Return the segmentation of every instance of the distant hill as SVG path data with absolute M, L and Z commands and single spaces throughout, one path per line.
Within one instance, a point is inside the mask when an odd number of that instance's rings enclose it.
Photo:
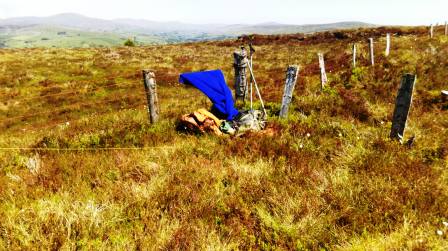
M 245 34 L 266 34 L 307 33 L 339 29 L 370 27 L 374 25 L 358 22 L 348 22 L 328 24 L 308 25 L 293 25 L 274 23 L 267 23 L 252 25 L 238 24 L 234 25 L 212 24 L 192 24 L 177 22 L 159 22 L 140 19 L 120 19 L 108 20 L 93 18 L 71 13 L 67 13 L 46 17 L 21 17 L 5 19 L 0 19 L 0 47 L 20 48 L 25 47 L 88 47 L 121 45 L 126 38 L 136 38 L 140 44 L 150 44 L 173 43 L 193 41 L 216 40 L 236 37 Z
M 298 25 L 291 25 L 283 24 L 271 23 L 252 25 L 238 25 L 223 27 L 226 34 L 242 35 L 243 34 L 256 34 L 269 35 L 278 34 L 301 33 L 310 33 L 342 29 L 347 29 L 360 28 L 373 27 L 376 25 L 373 25 L 361 22 L 338 22 L 340 23 L 322 24 Z

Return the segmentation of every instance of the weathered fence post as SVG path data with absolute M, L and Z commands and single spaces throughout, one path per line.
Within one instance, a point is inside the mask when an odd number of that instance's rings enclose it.
M 373 38 L 369 38 L 369 42 L 370 54 L 371 64 L 373 67 L 375 63 L 374 58 L 374 43 Z
M 429 34 L 430 32 L 430 38 L 432 39 L 434 36 L 434 27 L 431 23 Z
M 445 22 L 445 36 L 448 36 L 448 22 Z
M 354 69 L 356 67 L 357 51 L 356 43 L 354 43 L 353 46 L 353 65 Z
M 323 90 L 328 81 L 327 74 L 326 76 L 325 66 L 324 55 L 322 53 L 318 53 L 319 63 L 319 65 L 321 73 L 321 90 Z
M 147 98 L 148 108 L 148 113 L 149 119 L 152 124 L 157 122 L 159 117 L 159 104 L 157 94 L 157 87 L 155 79 L 155 74 L 153 71 L 147 70 L 143 70 L 143 76 L 145 89 Z
M 391 36 L 389 32 L 386 36 L 386 48 L 385 55 L 387 58 L 390 54 L 391 38 Z
M 391 139 L 396 139 L 401 141 L 404 137 L 404 133 L 409 113 L 411 107 L 413 92 L 416 81 L 416 75 L 410 74 L 405 74 L 402 79 L 401 83 L 396 100 L 395 110 L 394 111 L 391 131 L 390 135 Z
M 294 90 L 297 80 L 299 71 L 299 67 L 296 65 L 292 65 L 288 67 L 286 74 L 286 81 L 284 91 L 281 108 L 280 115 L 281 118 L 286 118 L 288 115 L 289 106 L 292 100 Z
M 246 70 L 248 61 L 247 58 L 247 53 L 243 46 L 241 52 L 235 51 L 234 54 L 234 59 L 235 81 L 235 98 L 237 101 L 240 100 L 244 102 L 247 96 L 247 79 Z

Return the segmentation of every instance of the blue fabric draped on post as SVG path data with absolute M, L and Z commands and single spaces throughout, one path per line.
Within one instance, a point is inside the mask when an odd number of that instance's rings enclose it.
M 188 84 L 192 85 L 204 93 L 212 102 L 215 109 L 216 109 L 225 116 L 226 116 L 227 120 L 231 120 L 240 112 L 235 108 L 232 93 L 225 81 L 224 75 L 221 70 L 213 70 L 211 71 L 185 73 L 180 75 L 179 82 L 184 84 Z

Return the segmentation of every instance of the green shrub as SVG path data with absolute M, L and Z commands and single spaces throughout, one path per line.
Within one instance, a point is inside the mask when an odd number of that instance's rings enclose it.
M 133 40 L 129 39 L 127 39 L 124 43 L 125 46 L 134 47 L 135 46 L 135 42 Z

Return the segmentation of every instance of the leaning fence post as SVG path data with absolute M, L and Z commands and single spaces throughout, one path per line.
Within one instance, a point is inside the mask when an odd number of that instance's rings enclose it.
M 323 90 L 328 81 L 327 74 L 326 76 L 325 66 L 324 55 L 322 53 L 318 53 L 319 63 L 320 68 L 321 72 L 321 90 Z
M 353 46 L 353 67 L 356 68 L 356 62 L 357 54 L 357 50 L 356 43 L 354 43 Z
M 155 79 L 155 74 L 153 71 L 147 70 L 143 70 L 143 74 L 144 84 L 147 100 L 148 106 L 148 113 L 149 119 L 152 124 L 157 122 L 159 117 L 159 104 L 157 94 L 157 87 Z
M 247 55 L 246 51 L 243 46 L 241 52 L 237 51 L 234 52 L 234 59 L 235 81 L 235 98 L 237 101 L 240 100 L 244 102 L 247 96 L 247 77 L 246 73 L 247 63 Z
M 373 38 L 369 38 L 369 42 L 370 54 L 371 64 L 373 67 L 375 63 L 374 58 L 374 43 Z
M 391 36 L 389 32 L 386 36 L 386 48 L 385 55 L 386 57 L 389 56 L 390 52 L 391 38 Z
M 286 81 L 284 91 L 280 113 L 280 117 L 282 118 L 286 118 L 288 114 L 289 106 L 292 100 L 294 90 L 297 80 L 299 71 L 299 67 L 296 65 L 292 65 L 288 67 L 286 74 Z
M 391 131 L 390 136 L 391 139 L 396 139 L 401 141 L 404 137 L 404 133 L 409 113 L 411 107 L 413 92 L 416 81 L 416 75 L 410 74 L 405 74 L 402 79 L 401 83 L 396 100 L 395 110 L 394 111 Z

